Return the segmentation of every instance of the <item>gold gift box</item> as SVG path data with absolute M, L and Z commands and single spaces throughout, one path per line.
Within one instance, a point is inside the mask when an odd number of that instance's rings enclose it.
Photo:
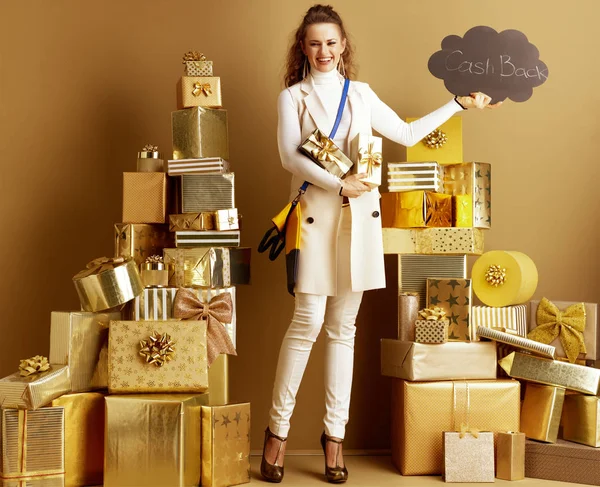
M 415 343 L 434 344 L 442 344 L 448 342 L 448 319 L 435 321 L 433 320 L 416 320 L 415 325 Z
M 21 376 L 19 371 L 4 378 L 0 379 L 0 403 L 3 408 L 9 408 L 28 409 L 35 410 L 47 405 L 54 399 L 71 391 L 71 383 L 69 367 L 61 365 L 51 365 L 48 371 L 27 376 Z
M 387 190 L 390 192 L 397 192 L 419 190 L 430 190 L 436 192 L 442 192 L 443 186 L 442 175 L 438 162 L 404 163 L 387 163 L 388 186 Z
M 491 164 L 478 162 L 463 163 L 443 166 L 444 192 L 455 197 L 454 203 L 456 208 L 455 221 L 455 226 L 483 228 L 491 228 Z
M 565 398 L 565 389 L 560 387 L 531 383 L 526 384 L 524 399 L 521 412 L 521 429 L 527 438 L 550 443 L 555 443 L 557 440 L 563 406 Z
M 122 222 L 127 223 L 165 223 L 167 211 L 167 175 L 163 172 L 125 172 L 123 175 L 123 201 Z
M 201 479 L 201 406 L 208 404 L 208 394 L 150 394 L 144 395 L 106 396 L 106 417 L 104 483 L 104 487 L 130 487 L 135 486 L 156 487 L 190 487 L 199 486 Z
M 124 224 L 122 223 L 114 225 L 115 233 L 115 257 L 131 257 L 139 267 L 147 258 L 156 255 L 162 255 L 162 250 L 173 245 L 173 238 L 166 225 L 152 224 Z
M 109 390 L 111 394 L 126 393 L 171 392 L 205 392 L 208 387 L 206 321 L 151 321 L 114 321 L 110 322 L 108 363 L 109 373 Z M 140 353 L 143 341 L 152 342 L 151 336 L 155 336 L 155 332 L 162 335 L 167 333 L 174 342 L 172 360 L 161 366 L 148 362 Z
M 517 305 L 513 306 L 501 307 L 500 308 L 485 306 L 472 306 L 471 313 L 471 325 L 476 329 L 480 326 L 490 328 L 505 329 L 521 337 L 527 337 L 527 305 Z
M 179 109 L 195 107 L 220 108 L 223 106 L 222 100 L 221 85 L 220 77 L 208 76 L 204 77 L 196 76 L 183 76 L 179 81 L 177 85 L 177 100 Z
M 208 77 L 213 76 L 213 61 L 205 60 L 190 60 L 185 62 L 185 72 L 187 76 L 199 76 Z
M 229 148 L 228 133 L 227 110 L 221 109 L 212 109 L 200 107 L 195 107 L 172 112 L 172 127 L 173 159 L 191 159 L 211 157 L 219 157 L 229 161 Z
M 448 483 L 464 482 L 469 483 L 487 483 L 494 482 L 495 475 L 494 435 L 490 432 L 478 432 L 477 434 L 453 432 L 443 432 L 443 480 Z
M 442 165 L 459 163 L 463 163 L 462 124 L 462 118 L 459 116 L 453 116 L 438 128 L 446 135 L 447 139 L 446 143 L 440 148 L 431 148 L 427 146 L 424 139 L 411 147 L 407 147 L 406 151 L 407 161 L 410 162 L 436 161 Z M 419 120 L 416 118 L 407 118 L 407 123 Z
M 164 249 L 164 258 L 165 264 L 174 264 L 174 269 L 169 278 L 169 285 L 176 287 L 208 287 L 212 288 L 227 287 L 246 284 L 250 284 L 250 270 L 251 248 L 221 248 L 213 247 L 211 248 L 186 248 Z
M 169 266 L 165 265 L 162 259 L 159 261 L 151 259 L 141 264 L 141 268 L 140 273 L 143 284 L 145 288 L 166 287 L 168 286 L 169 272 Z
M 363 173 L 368 175 L 360 181 L 372 188 L 380 186 L 382 182 L 382 138 L 363 133 L 359 133 L 352 141 L 350 145 L 350 152 L 353 158 L 356 162 L 352 169 L 354 174 L 358 174 Z
M 141 294 L 136 297 L 132 303 L 128 317 L 134 321 L 163 321 L 173 319 L 173 304 L 178 288 L 174 287 L 165 287 L 163 288 L 145 288 Z
M 452 227 L 452 197 L 448 195 L 419 190 L 415 191 L 388 193 L 383 193 L 381 198 L 382 224 L 384 228 L 442 227 Z
M 600 370 L 595 368 L 537 357 L 517 352 L 512 352 L 498 362 L 508 375 L 515 378 L 555 386 L 562 387 L 586 394 L 598 395 L 600 380 Z
M 448 195 L 426 191 L 425 190 L 426 206 L 426 217 L 425 222 L 427 227 L 451 227 L 453 222 L 453 214 L 452 197 Z
M 171 232 L 191 230 L 211 230 L 215 229 L 215 217 L 213 212 L 202 212 L 198 213 L 189 213 L 169 215 L 169 231 Z
M 469 404 L 469 426 L 474 429 L 493 432 L 512 431 L 519 431 L 520 385 L 518 381 L 506 380 L 455 382 L 448 381 L 436 382 L 410 382 L 393 378 L 392 385 L 392 460 L 403 475 L 437 475 L 443 472 L 442 445 L 442 432 L 454 430 L 456 420 L 461 421 Z
M 458 278 L 454 279 L 447 279 L 427 278 L 427 307 L 434 307 L 438 306 L 446 311 L 446 316 L 450 319 L 448 340 L 453 341 L 471 341 L 478 340 L 475 331 L 470 325 L 470 316 L 472 297 L 472 293 L 471 280 Z
M 208 379 L 210 395 L 210 405 L 224 405 L 229 403 L 229 355 L 220 353 L 211 365 L 208 371 Z
M 215 226 L 218 231 L 235 230 L 240 230 L 238 210 L 235 208 L 230 209 L 217 210 L 215 213 Z
M 566 440 L 591 446 L 596 448 L 600 448 L 600 398 L 596 396 L 590 396 L 579 394 L 567 394 L 565 397 L 562 418 L 562 438 Z
M 414 341 L 415 337 L 415 324 L 418 317 L 419 305 L 419 297 L 418 293 L 410 292 L 400 292 L 398 298 L 398 340 L 405 341 Z
M 479 327 L 476 329 L 478 337 L 491 340 L 505 344 L 518 349 L 523 350 L 538 356 L 553 359 L 555 358 L 556 352 L 553 346 L 547 345 L 516 335 L 502 331 L 485 327 Z
M 120 320 L 121 312 L 101 313 L 75 312 L 51 312 L 50 350 L 49 357 L 49 363 L 60 365 L 68 365 L 70 370 L 71 392 L 84 392 L 99 389 L 105 389 L 108 385 L 108 365 L 107 361 L 108 325 L 110 320 Z
M 420 228 L 416 229 L 398 228 L 383 228 L 383 238 L 384 254 L 408 254 L 471 255 L 481 255 L 484 250 L 484 236 L 482 230 L 473 228 Z
M 0 476 L 4 484 L 11 482 L 20 487 L 24 485 L 45 485 L 36 483 L 43 477 L 48 478 L 50 485 L 64 485 L 65 463 L 65 436 L 64 432 L 65 418 L 65 410 L 61 407 L 44 408 L 33 411 L 18 409 L 7 409 L 3 407 L 0 411 L 0 419 L 1 423 Z
M 354 164 L 352 160 L 347 157 L 333 142 L 328 136 L 317 128 L 297 149 L 318 165 L 334 175 L 341 178 L 350 171 Z
M 51 406 L 64 408 L 65 464 L 65 487 L 75 487 L 91 485 L 102 485 L 103 481 L 105 406 L 105 395 L 101 393 L 89 393 L 67 394 L 53 401 Z
M 138 152 L 137 163 L 137 172 L 165 172 L 165 166 L 164 162 L 163 155 L 156 150 L 143 150 Z M 146 146 L 144 149 L 148 149 Z
M 250 482 L 250 403 L 244 403 L 220 406 L 202 406 L 202 480 L 201 485 L 207 487 L 225 487 Z
M 181 187 L 179 201 L 182 213 L 194 213 L 233 208 L 235 207 L 235 173 L 228 173 L 226 174 L 187 174 L 180 176 Z
M 525 479 L 525 435 L 521 432 L 498 432 L 497 437 L 496 468 L 496 477 L 503 480 L 513 481 Z

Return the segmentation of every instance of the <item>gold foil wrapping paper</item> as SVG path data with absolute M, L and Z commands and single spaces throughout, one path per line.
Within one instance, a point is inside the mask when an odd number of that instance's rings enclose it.
M 111 394 L 126 393 L 169 392 L 205 392 L 208 387 L 208 379 L 206 325 L 206 321 L 151 321 L 114 321 L 110 323 L 109 344 L 109 390 Z M 139 352 L 141 340 L 148 340 L 156 332 L 161 335 L 167 333 L 174 342 L 175 353 L 173 359 L 161 367 L 146 362 Z
M 484 252 L 484 236 L 482 230 L 473 228 L 423 228 L 415 229 L 393 228 L 383 228 L 383 236 L 384 254 L 419 254 L 462 255 L 466 254 L 479 255 Z
M 452 227 L 452 197 L 444 194 L 419 190 L 405 192 L 385 193 L 381 195 L 382 224 L 384 228 L 442 227 Z
M 419 304 L 419 297 L 418 293 L 404 292 L 400 292 L 398 298 L 398 340 L 405 341 L 414 341 L 415 337 L 415 323 L 418 318 Z
M 355 163 L 352 169 L 354 174 L 366 174 L 366 177 L 360 180 L 372 188 L 382 185 L 382 169 L 383 165 L 382 150 L 382 138 L 363 133 L 359 133 L 350 143 L 350 152 Z
M 443 186 L 443 182 L 439 164 L 436 162 L 424 162 L 420 163 L 387 163 L 388 189 L 389 192 L 398 192 L 420 190 L 430 190 L 436 192 L 442 192 Z
M 142 294 L 136 297 L 132 303 L 130 310 L 129 318 L 134 321 L 163 321 L 173 319 L 173 304 L 178 288 L 174 287 L 167 287 L 163 288 L 147 288 L 143 290 Z
M 88 268 L 72 277 L 74 283 L 83 311 L 96 312 L 118 307 L 132 300 L 141 293 L 144 287 L 136 263 L 129 258 L 122 262 L 118 261 L 111 263 L 104 257 L 88 264 Z
M 579 394 L 565 394 L 562 418 L 562 438 L 567 440 L 597 448 L 600 448 L 600 398 L 597 396 L 590 396 Z
M 475 482 L 482 483 L 494 482 L 495 467 L 494 462 L 494 435 L 490 432 L 480 432 L 475 435 L 468 433 L 464 434 L 457 432 L 443 432 L 443 462 L 444 466 L 443 479 L 447 483 L 466 482 L 471 483 Z
M 171 232 L 191 230 L 215 230 L 215 216 L 213 212 L 202 212 L 200 213 L 189 213 L 169 215 L 169 231 Z
M 447 142 L 441 148 L 435 149 L 428 147 L 424 140 L 421 141 L 411 147 L 407 147 L 406 153 L 407 161 L 410 162 L 436 161 L 441 165 L 461 163 L 464 161 L 463 156 L 462 131 L 462 117 L 458 116 L 453 116 L 438 128 L 447 136 Z M 418 118 L 407 118 L 408 123 L 415 121 Z
M 65 425 L 64 429 L 65 443 L 65 478 L 64 483 L 65 487 L 74 487 L 94 485 L 102 485 L 103 480 L 105 414 L 105 395 L 101 393 L 79 393 L 64 395 L 52 402 L 52 406 L 64 408 Z
M 210 405 L 225 405 L 229 403 L 229 356 L 226 354 L 220 354 L 211 365 L 208 371 L 208 377 L 210 397 Z
M 477 327 L 477 334 L 480 338 L 484 338 L 503 343 L 512 347 L 520 349 L 545 358 L 554 359 L 556 354 L 555 349 L 553 346 L 543 344 L 532 340 L 508 333 L 484 327 Z
M 123 175 L 123 201 L 122 222 L 127 223 L 165 223 L 167 211 L 167 175 L 163 172 L 135 172 L 131 173 L 125 172 Z
M 415 343 L 434 344 L 440 344 L 448 342 L 448 319 L 436 321 L 430 320 L 417 320 L 415 323 Z
M 177 88 L 178 108 L 202 107 L 211 108 L 222 108 L 222 98 L 220 77 L 216 77 L 184 76 L 178 81 Z
M 3 408 L 9 408 L 28 409 L 35 410 L 47 405 L 54 399 L 64 394 L 68 393 L 71 389 L 71 383 L 69 367 L 60 365 L 51 365 L 49 371 L 23 377 L 17 372 L 4 378 L 0 379 L 0 403 Z
M 496 349 L 494 343 L 486 342 L 478 342 L 472 343 L 456 342 L 441 344 L 429 344 L 417 343 L 388 339 L 381 339 L 381 371 L 382 375 L 413 381 L 430 381 L 472 379 L 496 379 Z
M 225 487 L 250 482 L 250 422 L 251 418 L 250 409 L 250 403 L 243 403 L 220 406 L 202 406 L 202 480 L 201 485 L 207 487 Z
M 189 60 L 185 62 L 185 70 L 186 76 L 202 76 L 204 77 L 213 75 L 213 61 L 206 60 L 200 61 Z
M 227 110 L 196 107 L 172 112 L 172 127 L 173 159 L 193 159 L 211 157 L 218 157 L 229 161 L 229 151 Z
M 203 287 L 216 288 L 247 284 L 250 284 L 250 270 L 251 248 L 222 248 L 213 247 L 211 248 L 188 248 L 164 249 L 164 256 L 165 264 L 174 264 L 174 270 L 169 279 L 169 285 L 176 287 Z
M 409 382 L 393 378 L 392 393 L 392 459 L 403 475 L 434 475 L 441 474 L 443 470 L 442 449 L 442 432 L 454 430 L 457 412 L 462 418 L 468 403 L 470 428 L 482 431 L 498 432 L 519 430 L 520 390 L 520 382 L 511 380 L 468 381 L 468 402 L 465 393 L 467 385 L 464 381 L 452 382 L 448 381 L 436 382 Z M 453 400 L 455 393 L 458 400 Z M 458 411 L 454 411 L 454 403 Z
M 176 176 L 186 174 L 221 174 L 230 172 L 230 166 L 229 162 L 219 157 L 208 157 L 204 158 L 182 159 L 168 160 L 168 176 Z
M 162 249 L 173 246 L 173 238 L 166 225 L 153 224 L 115 224 L 115 257 L 131 257 L 136 263 L 139 266 L 145 262 L 147 258 L 156 255 L 162 255 Z
M 53 479 L 51 483 L 56 482 L 64 482 L 65 464 L 64 458 L 65 438 L 64 432 L 65 418 L 65 412 L 62 407 L 44 408 L 34 411 L 7 409 L 3 407 L 0 411 L 1 424 L 0 479 L 4 482 L 15 482 L 15 486 L 22 482 L 35 482 L 45 478 Z
M 197 231 L 191 230 L 189 231 L 179 231 L 175 232 L 175 244 L 177 248 L 212 247 L 238 247 L 240 244 L 240 230 L 222 231 Z
M 560 387 L 531 383 L 526 383 L 525 395 L 521 412 L 521 429 L 527 438 L 534 439 L 538 441 L 553 443 L 557 441 L 559 429 L 565 396 L 565 389 Z
M 427 307 L 433 307 L 438 306 L 445 310 L 449 321 L 449 332 L 448 339 L 451 341 L 472 341 L 477 339 L 475 332 L 470 325 L 470 315 L 472 298 L 471 285 L 471 279 L 447 279 L 427 278 Z
M 600 378 L 600 370 L 595 368 L 537 357 L 517 352 L 513 352 L 500 360 L 499 364 L 510 377 L 550 385 L 562 387 L 586 394 L 597 395 L 599 390 Z
M 498 432 L 497 437 L 496 466 L 496 477 L 503 480 L 514 481 L 524 479 L 525 473 L 525 434 L 521 432 Z
M 425 190 L 426 206 L 426 218 L 425 222 L 427 227 L 451 227 L 453 222 L 453 214 L 452 197 L 448 195 L 426 191 Z
M 134 486 L 159 487 L 194 487 L 199 485 L 201 480 L 201 406 L 208 404 L 208 394 L 149 394 L 144 395 L 109 396 L 106 399 L 106 419 L 104 481 L 104 487 L 130 487 Z
M 455 225 L 463 227 L 491 228 L 491 163 L 469 162 L 465 163 L 448 165 L 443 167 L 444 189 L 445 193 L 455 196 L 454 204 L 457 210 L 455 217 Z
M 350 171 L 354 164 L 352 160 L 347 157 L 333 142 L 328 136 L 317 128 L 298 148 L 299 151 L 311 159 L 312 161 L 332 174 L 340 178 Z
M 180 203 L 182 213 L 194 213 L 233 208 L 235 207 L 235 177 L 234 173 L 228 173 L 226 174 L 186 174 L 181 176 L 181 186 Z
M 82 392 L 106 388 L 108 384 L 108 365 L 107 361 L 108 333 L 109 320 L 120 320 L 121 312 L 101 313 L 73 312 L 52 312 L 51 317 L 50 350 L 49 359 L 50 363 L 69 366 L 71 387 L 71 392 Z
M 517 305 L 500 308 L 496 308 L 487 306 L 472 306 L 471 313 L 471 324 L 476 329 L 480 326 L 490 328 L 507 329 L 512 333 L 522 337 L 527 337 L 527 305 Z

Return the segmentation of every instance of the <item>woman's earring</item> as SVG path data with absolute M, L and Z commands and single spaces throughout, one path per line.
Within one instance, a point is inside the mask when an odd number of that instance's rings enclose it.
M 307 58 L 306 55 L 304 59 L 303 70 L 303 79 L 306 79 L 308 75 L 308 67 L 307 62 Z
M 344 57 L 340 56 L 340 60 L 338 64 L 338 70 L 343 77 L 346 78 L 346 74 L 344 65 L 343 58 Z

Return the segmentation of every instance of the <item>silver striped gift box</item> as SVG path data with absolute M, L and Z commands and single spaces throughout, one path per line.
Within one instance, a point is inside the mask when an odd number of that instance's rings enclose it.
M 442 174 L 438 162 L 423 162 L 419 163 L 387 163 L 387 174 L 388 192 L 398 192 L 418 190 L 429 190 L 437 192 L 442 192 L 443 185 Z
M 175 244 L 177 248 L 182 247 L 240 247 L 240 230 L 229 230 L 227 231 L 179 231 L 175 232 Z
M 163 287 L 161 288 L 145 288 L 141 294 L 135 298 L 131 305 L 129 318 L 134 321 L 146 321 L 150 320 L 157 321 L 164 321 L 173 319 L 173 302 L 178 288 L 174 287 Z
M 230 165 L 229 162 L 219 157 L 209 157 L 205 158 L 168 160 L 168 175 L 175 176 L 185 174 L 217 174 L 228 173 L 230 169 Z
M 194 213 L 217 210 L 235 208 L 234 172 L 225 174 L 186 174 L 181 176 L 181 213 Z
M 527 337 L 527 304 L 504 307 L 472 306 L 471 320 L 472 326 L 476 329 L 480 326 L 488 328 L 505 328 L 514 331 L 518 336 Z

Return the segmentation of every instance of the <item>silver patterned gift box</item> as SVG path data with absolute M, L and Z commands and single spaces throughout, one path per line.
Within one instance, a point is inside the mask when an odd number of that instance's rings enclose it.
M 442 175 L 439 164 L 434 162 L 410 163 L 405 162 L 401 163 L 387 163 L 387 183 L 389 192 L 398 192 L 418 190 L 429 190 L 437 192 L 442 192 L 443 184 Z
M 234 173 L 229 173 L 225 174 L 187 174 L 181 176 L 180 202 L 182 213 L 194 213 L 217 210 L 235 208 L 235 202 Z

